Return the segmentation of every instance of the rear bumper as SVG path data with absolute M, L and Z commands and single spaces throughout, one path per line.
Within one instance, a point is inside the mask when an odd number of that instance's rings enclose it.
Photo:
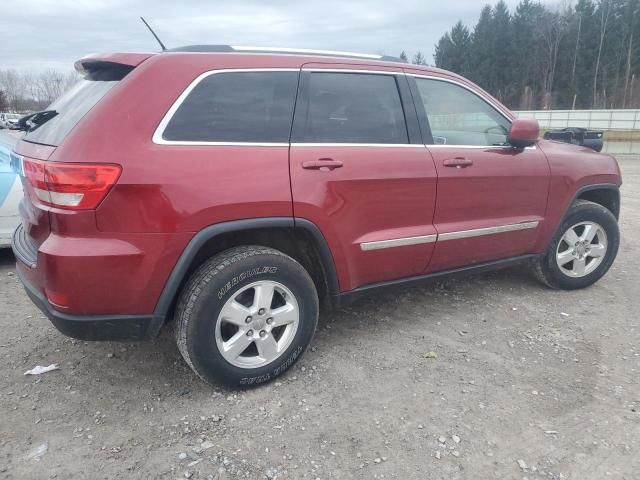
M 14 231 L 11 246 L 15 257 L 30 268 L 35 268 L 37 257 L 37 251 L 28 240 L 26 237 L 25 231 L 21 223 Z
M 157 331 L 158 320 L 152 315 L 75 315 L 65 314 L 54 309 L 50 302 L 27 280 L 18 268 L 17 273 L 24 286 L 27 294 L 34 303 L 49 319 L 60 332 L 70 337 L 82 340 L 99 341 L 132 341 L 141 340 L 153 337 Z
M 14 233 L 12 246 L 22 277 L 42 296 L 52 303 L 53 307 L 66 315 L 109 317 L 149 317 L 156 316 L 156 305 L 170 273 L 184 245 L 193 234 L 140 234 L 136 233 L 112 234 L 93 232 L 91 236 L 77 236 L 65 231 L 65 235 L 53 231 L 41 236 L 39 246 L 20 224 Z M 77 222 L 94 222 L 93 216 L 85 219 L 76 218 Z M 159 332 L 162 322 L 157 326 Z
M 16 271 L 29 297 L 34 303 L 49 319 L 60 332 L 68 336 L 82 340 L 101 341 L 131 341 L 140 340 L 155 337 L 164 320 L 153 315 L 125 315 L 83 314 L 83 315 L 64 313 L 56 309 L 47 299 L 37 284 L 37 262 L 38 252 L 28 239 L 22 226 L 20 224 L 13 234 L 12 248 L 15 256 L 18 261 Z

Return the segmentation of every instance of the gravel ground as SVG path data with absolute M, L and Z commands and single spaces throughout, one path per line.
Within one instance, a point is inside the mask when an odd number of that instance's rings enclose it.
M 0 255 L 0 407 L 0 478 L 50 478 L 339 479 L 489 479 L 640 479 L 640 321 L 640 246 L 631 239 L 640 237 L 640 158 L 620 160 L 624 175 L 621 251 L 610 273 L 592 288 L 575 292 L 556 292 L 541 287 L 521 270 L 508 270 L 370 298 L 345 309 L 323 314 L 313 346 L 294 368 L 276 382 L 252 390 L 234 391 L 206 386 L 185 366 L 168 331 L 152 342 L 135 344 L 87 343 L 67 338 L 58 333 L 27 299 L 14 273 L 14 260 L 8 252 Z M 60 370 L 30 377 L 22 376 L 27 369 L 58 362 Z

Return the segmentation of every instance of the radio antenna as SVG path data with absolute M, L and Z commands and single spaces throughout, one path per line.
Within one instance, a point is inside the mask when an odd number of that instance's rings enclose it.
M 165 46 L 154 31 L 143 17 L 141 16 L 140 18 L 144 24 L 148 29 L 154 37 L 159 44 L 163 52 L 167 50 Z

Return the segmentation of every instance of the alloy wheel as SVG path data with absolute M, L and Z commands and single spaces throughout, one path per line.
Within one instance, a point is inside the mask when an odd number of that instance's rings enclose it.
M 581 222 L 569 228 L 561 238 L 556 250 L 556 262 L 561 272 L 566 275 L 573 278 L 583 277 L 594 271 L 603 261 L 607 251 L 607 236 L 605 231 L 600 225 L 593 222 L 585 221 L 587 222 Z
M 300 314 L 297 300 L 290 290 L 280 283 L 268 280 L 263 280 L 246 286 L 236 292 L 227 301 L 219 313 L 215 334 L 216 345 L 225 360 L 239 368 L 258 368 L 273 362 L 285 352 L 293 340 L 299 325 Z

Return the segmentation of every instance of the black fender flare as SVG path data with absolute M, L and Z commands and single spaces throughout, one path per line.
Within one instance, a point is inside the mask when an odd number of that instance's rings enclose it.
M 325 238 L 318 227 L 311 221 L 304 219 L 295 219 L 291 217 L 264 217 L 260 218 L 229 221 L 211 225 L 197 232 L 184 249 L 172 270 L 166 282 L 153 313 L 153 322 L 149 329 L 150 336 L 156 336 L 167 318 L 176 295 L 195 257 L 203 246 L 209 241 L 219 235 L 246 230 L 277 228 L 303 229 L 311 235 L 317 247 L 324 269 L 330 296 L 339 293 L 338 277 L 333 257 Z
M 596 190 L 610 190 L 614 192 L 617 196 L 617 210 L 612 212 L 617 219 L 619 219 L 620 208 L 621 204 L 620 185 L 609 183 L 605 183 L 603 184 L 595 184 L 585 185 L 579 188 L 574 195 L 571 200 L 565 212 L 565 215 L 571 205 L 579 196 L 586 192 Z
M 620 186 L 612 183 L 604 183 L 602 184 L 591 184 L 585 185 L 577 189 L 567 204 L 563 213 L 558 223 L 548 241 L 545 247 L 545 251 L 547 250 L 552 240 L 557 235 L 562 224 L 566 218 L 570 209 L 573 204 L 580 196 L 586 192 L 596 190 L 613 190 L 617 195 L 617 200 L 618 212 L 612 212 L 617 219 L 619 219 L 620 199 Z

